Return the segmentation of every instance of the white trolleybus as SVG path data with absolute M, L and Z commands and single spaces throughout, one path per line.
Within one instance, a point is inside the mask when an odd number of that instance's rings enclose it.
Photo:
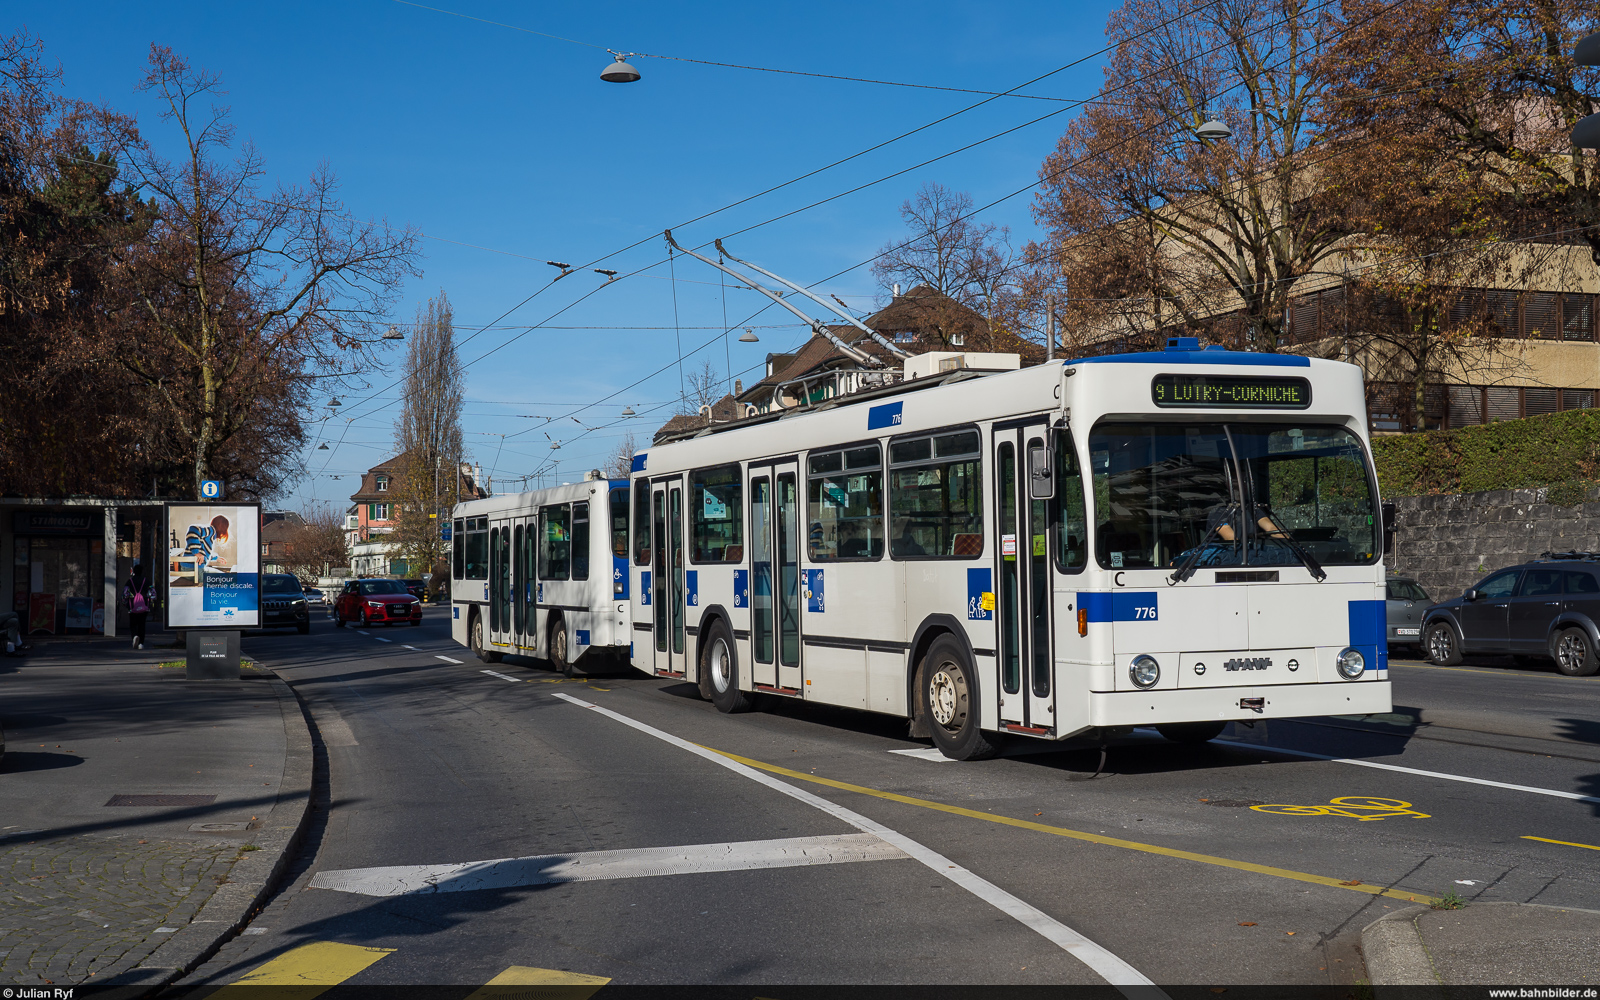
M 633 461 L 631 566 L 633 665 L 646 673 L 694 681 L 721 711 L 743 711 L 764 694 L 906 716 L 951 759 L 978 759 L 995 753 L 1002 733 L 1056 740 L 1151 726 L 1178 742 L 1213 739 L 1230 720 L 1389 712 L 1380 509 L 1368 447 L 1362 374 L 1354 365 L 1295 356 L 1231 352 L 1178 337 L 1163 351 L 1055 362 L 1005 373 L 925 378 L 695 433 L 637 453 Z
M 581 657 L 626 662 L 630 638 L 627 557 L 628 481 L 606 481 L 595 471 L 583 482 L 459 503 L 453 511 L 451 586 L 453 638 L 490 663 L 509 653 L 543 658 L 570 676 Z

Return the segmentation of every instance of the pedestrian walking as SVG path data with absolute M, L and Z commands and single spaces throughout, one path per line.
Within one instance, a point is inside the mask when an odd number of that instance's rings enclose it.
M 149 614 L 153 609 L 155 601 L 155 592 L 142 564 L 135 563 L 132 569 L 130 577 L 124 586 L 123 596 L 128 606 L 134 649 L 144 649 L 146 622 Z

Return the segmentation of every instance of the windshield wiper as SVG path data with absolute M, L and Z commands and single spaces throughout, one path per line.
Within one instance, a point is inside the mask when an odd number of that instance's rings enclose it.
M 1233 522 L 1231 515 L 1240 514 L 1240 508 L 1236 502 L 1223 508 L 1222 517 L 1212 527 L 1197 546 L 1193 548 L 1185 559 L 1168 578 L 1169 586 L 1176 585 L 1185 581 L 1193 575 L 1206 548 L 1224 525 L 1229 525 Z
M 1282 541 L 1308 570 L 1314 579 L 1320 583 L 1326 579 L 1326 573 L 1320 565 L 1292 536 L 1288 530 L 1277 526 L 1274 520 L 1275 531 L 1271 532 L 1262 531 L 1265 537 Z

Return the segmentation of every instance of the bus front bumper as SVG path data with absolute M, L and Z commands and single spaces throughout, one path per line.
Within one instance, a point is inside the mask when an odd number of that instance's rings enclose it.
M 1260 719 L 1340 715 L 1386 714 L 1392 711 L 1390 681 L 1358 680 L 1349 682 L 1159 690 L 1139 692 L 1090 692 L 1090 725 L 1096 727 L 1149 726 L 1159 724 L 1208 721 L 1248 721 Z

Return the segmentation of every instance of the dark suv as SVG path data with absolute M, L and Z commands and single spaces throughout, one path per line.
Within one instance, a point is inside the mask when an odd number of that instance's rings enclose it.
M 1510 655 L 1521 660 L 1554 660 L 1559 671 L 1569 676 L 1588 676 L 1600 670 L 1600 555 L 1585 552 L 1547 553 L 1538 560 L 1493 573 L 1457 597 L 1428 608 L 1423 625 L 1424 646 L 1429 659 L 1438 665 L 1458 665 L 1466 653 Z
M 261 622 L 262 628 L 270 628 L 294 626 L 302 634 L 309 634 L 310 626 L 308 605 L 300 581 L 292 574 L 263 574 L 260 580 Z

